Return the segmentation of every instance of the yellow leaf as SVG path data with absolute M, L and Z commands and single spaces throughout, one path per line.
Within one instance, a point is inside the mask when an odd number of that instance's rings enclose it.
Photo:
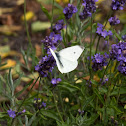
M 60 3 L 62 1 L 60 0 L 54 0 L 58 3 Z
M 108 21 L 105 28 L 107 29 L 110 29 L 111 26 L 109 22 Z M 104 22 L 104 26 L 105 24 L 107 22 Z
M 7 45 L 5 46 L 0 46 L 0 55 L 2 59 L 7 57 L 8 56 L 20 56 L 21 54 L 15 51 L 11 51 L 9 46 Z
M 95 20 L 96 21 L 100 21 L 102 18 L 103 13 L 102 15 L 102 13 L 98 13 L 95 17 L 94 21 Z
M 29 75 L 26 77 L 22 77 L 21 80 L 25 82 L 27 82 L 31 80 L 31 79 L 35 79 L 39 76 L 38 72 L 34 72 L 34 73 Z
M 34 13 L 30 11 L 29 10 L 26 14 L 26 19 L 27 21 L 33 18 L 34 17 Z M 24 20 L 24 16 L 25 15 L 21 16 L 21 19 Z
M 16 61 L 9 59 L 7 60 L 7 64 L 1 67 L 0 66 L 0 70 L 3 69 L 9 68 L 10 67 L 14 67 L 16 65 Z
M 98 2 L 96 2 L 96 6 L 97 5 L 103 2 L 104 1 L 106 0 L 98 0 Z
M 120 14 L 119 18 L 121 22 L 122 23 L 126 23 L 126 13 L 121 13 L 123 14 Z
M 63 0 L 64 3 L 68 3 L 70 1 L 68 0 Z

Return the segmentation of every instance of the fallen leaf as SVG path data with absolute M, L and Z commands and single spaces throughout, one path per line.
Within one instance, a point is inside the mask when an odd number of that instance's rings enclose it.
M 5 69 L 10 67 L 14 67 L 16 65 L 16 61 L 14 60 L 9 59 L 7 60 L 5 65 L 0 67 L 0 70 Z
M 37 44 L 36 44 L 35 43 L 36 55 L 37 57 L 41 56 L 41 51 L 42 53 L 41 46 Z
M 37 22 L 33 22 L 31 26 L 32 31 L 35 32 L 36 32 L 48 29 L 48 27 L 49 29 L 51 25 L 50 22 L 46 22 L 36 21 Z
M 29 75 L 26 77 L 22 77 L 21 80 L 25 82 L 29 82 L 31 79 L 35 79 L 39 76 L 38 72 L 34 72 L 34 73 Z
M 26 19 L 27 21 L 31 20 L 34 16 L 35 15 L 32 11 L 28 11 L 27 13 L 26 11 Z M 24 15 L 22 15 L 21 18 L 21 20 L 25 21 L 24 20 Z
M 94 75 L 93 80 L 98 81 L 96 82 L 100 81 L 99 77 L 96 75 Z M 82 78 L 85 80 L 89 80 L 90 78 L 90 76 L 87 76 Z

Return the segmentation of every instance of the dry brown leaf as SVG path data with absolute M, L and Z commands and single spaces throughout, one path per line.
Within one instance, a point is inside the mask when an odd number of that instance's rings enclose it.
M 99 77 L 96 75 L 94 75 L 93 80 L 98 81 L 96 82 L 100 81 Z M 87 76 L 82 78 L 85 80 L 89 80 L 90 78 L 90 76 Z
M 36 51 L 36 55 L 37 57 L 41 56 L 41 46 L 37 44 L 35 44 Z

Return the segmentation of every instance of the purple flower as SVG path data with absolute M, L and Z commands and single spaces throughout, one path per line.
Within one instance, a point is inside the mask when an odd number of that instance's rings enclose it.
M 110 24 L 111 25 L 115 25 L 120 23 L 120 21 L 117 17 L 116 19 L 116 16 L 109 18 L 109 20 L 108 20 Z
M 76 13 L 78 11 L 76 7 L 71 4 L 68 4 L 68 7 L 65 7 L 63 11 L 64 14 L 66 19 L 70 19 L 74 13 Z
M 42 60 L 40 60 L 39 64 L 35 66 L 35 70 L 38 71 L 42 78 L 43 77 L 47 77 L 48 73 L 51 72 L 52 72 L 52 69 L 53 71 L 55 64 L 56 66 L 56 63 L 52 55 L 50 55 L 43 57 Z
M 112 36 L 113 35 L 112 31 L 109 30 L 108 33 L 109 36 Z
M 105 30 L 101 32 L 101 37 L 102 35 L 105 39 L 108 35 L 108 32 Z
M 54 34 L 55 33 L 60 33 L 60 32 L 64 27 L 64 21 L 63 20 L 59 20 L 53 27 Z
M 103 30 L 103 25 L 99 23 L 98 22 L 97 27 L 98 25 L 96 33 L 99 35 L 101 35 L 101 34 Z
M 122 38 L 126 43 L 126 35 L 123 35 Z
M 109 79 L 106 77 L 104 77 L 102 81 L 102 79 L 99 80 L 103 82 L 100 84 L 104 85 L 107 81 L 108 82 Z
M 57 78 L 53 78 L 51 81 L 51 83 L 54 85 L 52 86 L 56 86 L 60 81 L 61 83 L 61 79 L 59 78 L 55 79 Z
M 83 5 L 84 6 L 84 10 L 79 14 L 80 19 L 86 19 L 87 17 L 91 17 L 92 16 L 92 12 L 93 14 L 96 10 L 96 7 L 95 2 L 99 1 L 97 0 L 83 0 L 82 6 Z
M 14 110 L 13 112 L 11 108 L 10 110 L 7 111 L 9 116 L 10 117 L 15 118 L 16 115 Z
M 93 65 L 92 66 L 93 70 L 96 71 L 100 69 L 102 69 L 102 67 L 107 65 L 107 58 L 108 58 L 106 54 L 104 56 L 99 54 L 95 54 L 92 58 Z
M 112 0 L 111 6 L 112 10 L 123 10 L 123 6 L 125 5 L 126 1 L 126 0 Z
M 78 109 L 79 114 L 81 114 L 81 116 L 84 112 L 84 110 Z
M 44 107 L 46 107 L 46 103 L 42 102 L 42 107 L 46 108 Z

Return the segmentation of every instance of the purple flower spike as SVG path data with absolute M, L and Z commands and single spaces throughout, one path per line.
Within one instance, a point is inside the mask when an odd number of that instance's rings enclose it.
M 115 25 L 120 23 L 120 21 L 117 17 L 116 19 L 116 16 L 109 18 L 109 20 L 108 20 L 110 24 L 111 25 Z
M 107 61 L 106 61 L 108 57 L 107 58 L 106 53 L 104 56 L 99 54 L 95 54 L 92 59 L 93 64 L 92 67 L 94 71 L 99 71 L 97 70 L 102 69 L 102 67 L 107 65 Z
M 111 6 L 112 10 L 123 10 L 124 5 L 126 4 L 126 0 L 112 0 Z
M 63 11 L 64 14 L 66 19 L 70 19 L 74 13 L 76 13 L 78 11 L 76 7 L 71 4 L 68 4 L 68 7 L 65 7 Z
M 14 111 L 11 109 L 7 111 L 9 116 L 13 118 L 15 118 L 16 114 L 15 115 L 15 111 Z
M 79 14 L 80 19 L 86 19 L 87 17 L 91 17 L 92 16 L 92 12 L 93 14 L 96 10 L 96 7 L 95 2 L 99 1 L 97 0 L 83 0 L 82 6 L 83 5 L 84 6 L 84 10 Z

